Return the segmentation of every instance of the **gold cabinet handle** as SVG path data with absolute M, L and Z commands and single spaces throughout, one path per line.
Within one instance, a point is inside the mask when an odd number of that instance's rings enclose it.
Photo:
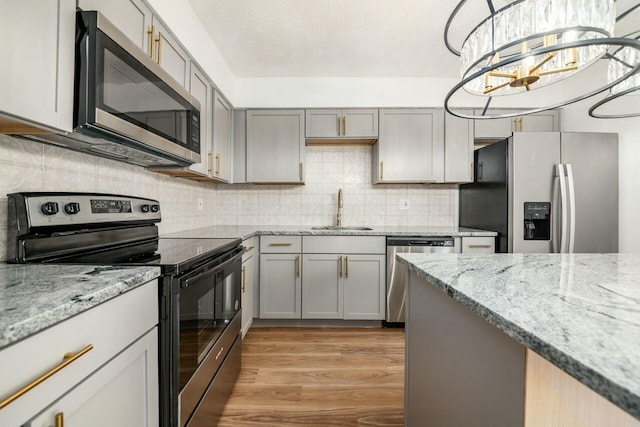
M 246 252 L 248 252 L 252 251 L 255 247 L 252 245 L 253 246 L 249 246 L 246 250 Z
M 492 246 L 493 245 L 487 244 L 484 245 L 480 244 L 472 244 L 467 246 L 470 248 L 491 248 Z
M 88 352 L 93 349 L 93 345 L 89 344 L 77 353 L 66 353 L 63 357 L 63 361 L 50 370 L 6 398 L 0 402 L 0 410 L 49 378 Z
M 296 277 L 300 277 L 300 256 L 296 256 Z
M 61 413 L 57 413 L 55 416 L 55 427 L 64 427 L 64 416 L 62 412 Z
M 154 58 L 154 37 L 155 29 L 153 24 L 150 29 L 147 32 L 149 40 L 149 54 L 150 58 Z
M 343 136 L 346 136 L 346 116 L 344 116 L 342 117 L 343 123 L 342 130 Z
M 341 256 L 339 256 L 339 277 L 342 278 L 343 276 L 343 267 L 342 265 L 343 261 L 343 257 Z
M 208 173 L 211 175 L 213 172 L 213 153 L 214 152 L 210 151 L 208 153 Z
M 383 161 L 381 161 L 380 164 L 380 180 L 383 180 L 384 178 L 384 170 Z
M 162 37 L 161 32 L 158 32 L 158 36 L 156 39 L 157 45 L 158 43 L 157 50 L 157 64 L 160 65 L 161 63 L 162 42 Z
M 345 256 L 345 277 L 348 278 L 349 278 L 349 265 L 348 256 Z
M 337 135 L 340 136 L 341 132 L 340 120 L 340 116 L 337 116 Z
M 216 156 L 216 169 L 215 174 L 219 176 L 220 174 L 220 155 L 219 152 Z
M 285 247 L 292 246 L 292 243 L 281 243 L 278 242 L 274 243 L 270 243 L 269 246 L 278 247 Z
M 246 268 L 244 265 L 242 268 L 242 293 L 245 293 L 246 285 Z
M 300 181 L 304 181 L 304 167 L 303 162 L 300 162 Z

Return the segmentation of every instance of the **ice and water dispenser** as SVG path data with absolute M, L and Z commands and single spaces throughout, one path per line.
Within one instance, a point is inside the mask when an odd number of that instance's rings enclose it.
M 550 240 L 551 236 L 551 203 L 547 202 L 524 202 L 524 240 Z

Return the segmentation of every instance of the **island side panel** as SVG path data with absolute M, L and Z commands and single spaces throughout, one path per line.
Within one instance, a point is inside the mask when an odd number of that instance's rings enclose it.
M 558 368 L 531 350 L 527 350 L 526 393 L 526 410 L 525 427 L 534 427 L 547 425 L 569 427 L 600 427 L 605 426 L 628 427 L 640 427 L 640 421 L 630 415 Z
M 525 379 L 525 347 L 521 345 L 412 271 L 409 278 L 406 335 L 406 427 L 436 426 L 440 427 L 473 426 L 511 427 L 524 425 Z

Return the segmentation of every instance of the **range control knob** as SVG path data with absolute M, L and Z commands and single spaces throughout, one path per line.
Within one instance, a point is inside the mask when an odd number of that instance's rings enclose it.
M 65 212 L 69 215 L 74 215 L 80 212 L 80 204 L 76 202 L 71 202 L 66 204 L 64 208 Z
M 142 204 L 144 205 L 141 205 L 141 211 L 144 213 L 148 213 L 150 209 L 150 206 L 146 204 Z
M 151 212 L 157 213 L 158 211 L 159 213 L 160 208 L 161 207 L 157 204 L 154 204 L 150 206 Z
M 55 215 L 59 210 L 58 203 L 54 202 L 45 202 L 41 207 L 41 212 L 45 215 L 49 216 L 51 215 Z

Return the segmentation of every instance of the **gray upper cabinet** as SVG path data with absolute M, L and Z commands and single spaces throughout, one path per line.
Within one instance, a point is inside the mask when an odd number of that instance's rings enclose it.
M 474 138 L 474 120 L 460 118 L 445 112 L 445 134 L 444 175 L 444 182 L 451 183 L 456 183 L 473 182 Z
M 306 111 L 306 133 L 307 143 L 314 143 L 321 144 L 334 139 L 354 139 L 354 143 L 359 141 L 372 143 L 378 135 L 378 109 L 310 109 Z
M 216 91 L 214 99 L 214 116 L 213 167 L 212 176 L 220 181 L 227 182 L 231 182 L 232 178 L 232 109 L 228 102 L 224 99 L 220 93 Z
M 246 145 L 246 170 L 247 182 L 254 183 L 304 183 L 304 110 L 247 110 Z
M 246 183 L 246 110 L 234 110 L 232 115 L 233 129 L 232 135 L 233 145 L 233 183 Z
M 194 66 L 191 70 L 190 77 L 190 93 L 200 102 L 200 124 L 201 162 L 191 165 L 187 168 L 202 176 L 206 176 L 211 167 L 208 163 L 210 159 L 208 155 L 210 151 L 212 142 L 212 115 L 211 111 L 212 105 L 212 88 L 210 83 L 205 74 Z
M 72 125 L 73 101 L 74 49 L 75 21 L 75 1 L 71 0 L 53 1 L 49 0 L 36 0 L 28 2 L 2 1 L 0 20 L 4 42 L 0 46 L 1 70 L 0 87 L 0 117 L 3 113 L 11 119 L 7 121 L 0 120 L 0 130 L 4 133 L 24 133 L 34 129 L 22 123 L 11 120 L 15 118 L 56 130 L 71 131 Z
M 83 10 L 97 10 L 102 14 L 122 32 L 128 37 L 148 55 L 153 44 L 152 27 L 153 16 L 151 10 L 144 4 L 142 0 L 123 0 L 115 1 L 93 0 L 78 0 L 77 3 L 79 8 Z
M 155 15 L 152 22 L 153 38 L 150 55 L 165 71 L 184 87 L 188 87 L 189 79 L 190 58 L 186 52 L 179 44 L 169 31 Z
M 489 140 L 507 138 L 514 132 L 524 132 L 559 131 L 560 127 L 560 112 L 557 110 L 551 110 L 529 115 L 507 118 L 475 120 L 475 138 L 479 140 Z M 509 114 L 515 110 L 503 109 L 492 109 L 490 114 Z M 479 115 L 482 110 L 475 110 L 475 114 Z
M 380 109 L 379 137 L 373 148 L 372 182 L 376 184 L 385 183 L 424 183 L 437 182 L 443 180 L 444 158 L 444 109 Z

